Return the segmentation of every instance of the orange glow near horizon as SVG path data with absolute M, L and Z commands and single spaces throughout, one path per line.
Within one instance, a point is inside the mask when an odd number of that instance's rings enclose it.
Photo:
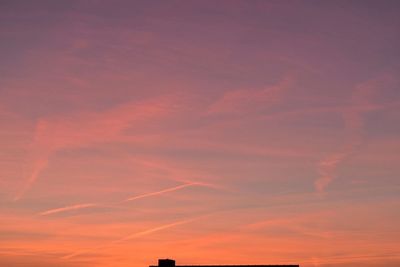
M 303 267 L 394 267 L 400 265 L 400 164 L 400 141 L 399 4 L 395 1 L 157 1 L 3 1 L 0 5 L 0 59 L 0 266 L 13 267 L 147 267 L 161 258 L 173 258 L 180 264 L 299 264 Z

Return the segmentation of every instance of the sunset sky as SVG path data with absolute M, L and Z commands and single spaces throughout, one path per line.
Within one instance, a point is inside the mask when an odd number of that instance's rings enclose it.
M 339 0 L 211 1 L 151 1 L 0 0 L 0 267 L 146 267 L 161 258 L 173 258 L 180 264 L 299 264 L 304 267 L 400 266 L 400 1 Z

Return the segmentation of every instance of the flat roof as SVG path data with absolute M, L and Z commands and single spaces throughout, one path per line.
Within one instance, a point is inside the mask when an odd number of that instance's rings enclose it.
M 279 265 L 175 265 L 175 267 L 299 267 L 299 265 L 297 264 L 285 264 L 281 265 L 277 264 Z M 160 267 L 157 265 L 151 265 L 148 267 Z

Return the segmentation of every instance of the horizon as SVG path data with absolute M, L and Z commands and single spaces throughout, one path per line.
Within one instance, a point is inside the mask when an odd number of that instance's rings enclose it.
M 177 266 L 178 267 L 211 267 L 286 267 L 298 267 L 300 266 L 296 264 L 278 265 L 270 265 L 272 264 L 264 265 L 248 265 L 250 264 L 244 265 L 223 265 L 225 264 L 219 265 L 206 264 L 196 265 L 183 265 L 179 264 L 177 265 L 175 260 L 167 258 L 168 259 L 158 259 L 158 264 L 156 265 L 151 265 L 148 267 L 173 267 Z
M 298 264 L 302 267 L 400 267 L 400 34 L 400 1 L 390 0 L 308 0 L 231 0 L 102 1 L 98 0 L 1 0 L 0 5 L 0 196 L 0 267 L 147 267 L 157 259 L 172 258 L 183 264 Z

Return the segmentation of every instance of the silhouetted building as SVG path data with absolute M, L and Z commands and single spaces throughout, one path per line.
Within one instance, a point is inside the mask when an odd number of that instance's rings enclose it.
M 160 259 L 158 260 L 158 264 L 157 266 L 151 265 L 148 267 L 299 267 L 299 265 L 253 265 L 175 265 L 175 260 L 169 259 Z

